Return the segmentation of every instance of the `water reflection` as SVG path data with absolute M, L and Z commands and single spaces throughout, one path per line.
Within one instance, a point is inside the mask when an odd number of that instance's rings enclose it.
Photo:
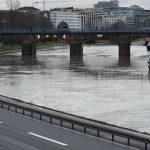
M 107 62 L 110 63 L 106 66 L 108 67 L 100 68 L 93 68 L 88 66 L 87 62 L 84 62 L 83 57 L 73 57 L 70 59 L 70 63 L 69 70 L 70 70 L 79 74 L 81 75 L 79 76 L 85 76 L 94 77 L 96 79 L 102 79 L 106 80 L 115 79 L 122 79 L 139 80 L 143 80 L 145 79 L 142 73 L 141 74 L 134 72 L 134 73 L 131 71 L 127 71 L 125 70 L 130 69 L 131 65 L 129 62 L 122 62 L 118 64 L 113 64 L 112 66 L 111 62 Z
M 79 69 L 84 67 L 85 66 L 84 63 L 83 57 L 77 56 L 75 57 L 70 57 L 70 70 Z
M 148 80 L 150 80 L 150 71 L 148 71 Z
M 126 58 L 120 57 L 122 58 L 119 58 L 118 64 L 121 66 L 131 66 L 131 63 L 130 58 Z
M 22 65 L 29 66 L 38 65 L 38 62 L 36 56 L 25 56 L 21 57 L 22 59 L 21 58 L 22 62 Z

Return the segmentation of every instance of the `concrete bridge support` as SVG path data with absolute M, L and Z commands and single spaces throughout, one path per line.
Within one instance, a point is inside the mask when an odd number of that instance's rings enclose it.
M 75 34 L 71 35 L 70 34 L 68 41 L 69 41 L 70 49 L 70 59 L 78 58 L 80 60 L 84 59 L 83 58 L 83 44 L 85 40 L 83 36 Z
M 118 44 L 119 48 L 119 60 L 118 58 L 119 64 L 124 65 L 129 65 L 130 63 L 130 46 L 133 39 L 133 37 L 132 37 L 128 34 L 121 34 L 117 35 L 114 35 L 112 38 L 115 43 Z
M 73 41 L 69 43 L 70 45 L 70 57 L 83 57 L 83 42 L 77 41 Z
M 119 64 L 130 64 L 130 43 L 128 42 L 120 42 L 119 45 Z
M 29 38 L 30 39 L 26 39 L 22 44 L 22 56 L 36 56 L 36 43 L 33 39 Z
M 94 44 L 96 40 L 96 34 L 91 34 L 87 35 L 87 38 L 86 43 L 89 44 Z

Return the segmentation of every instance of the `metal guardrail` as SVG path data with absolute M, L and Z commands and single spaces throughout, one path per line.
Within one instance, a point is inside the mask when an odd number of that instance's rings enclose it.
M 75 130 L 75 126 L 78 126 L 83 128 L 82 132 L 86 134 L 88 134 L 87 131 L 87 129 L 91 129 L 95 131 L 96 131 L 96 135 L 97 137 L 101 137 L 101 132 L 106 133 L 111 135 L 111 140 L 114 141 L 116 136 L 118 137 L 127 139 L 127 145 L 130 146 L 131 144 L 131 140 L 133 140 L 137 142 L 140 142 L 144 144 L 143 146 L 145 150 L 149 149 L 148 148 L 148 145 L 150 145 L 150 135 L 138 132 L 132 130 L 128 130 L 123 128 L 118 128 L 120 127 L 113 126 L 106 124 L 102 124 L 102 123 L 91 120 L 90 120 L 83 118 L 66 114 L 62 114 L 59 112 L 53 113 L 49 112 L 52 111 L 48 109 L 44 109 L 40 107 L 21 102 L 15 101 L 13 99 L 7 100 L 9 101 L 1 100 L 0 98 L 0 108 L 15 112 L 24 115 L 37 119 L 38 118 L 34 116 L 37 115 L 39 115 L 39 120 L 44 121 L 43 118 L 46 117 L 50 120 L 48 121 L 50 124 L 54 122 L 53 121 L 54 119 L 58 121 L 60 126 L 64 127 L 64 123 L 67 123 L 71 125 L 71 129 L 74 130 Z M 28 111 L 28 116 L 27 114 Z

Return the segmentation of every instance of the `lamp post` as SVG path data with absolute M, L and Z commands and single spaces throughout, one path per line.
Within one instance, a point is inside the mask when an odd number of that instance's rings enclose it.
M 141 31 L 144 26 L 145 20 L 144 19 L 140 19 L 140 29 Z
M 6 20 L 2 20 L 4 32 L 5 32 L 5 24 L 7 21 Z

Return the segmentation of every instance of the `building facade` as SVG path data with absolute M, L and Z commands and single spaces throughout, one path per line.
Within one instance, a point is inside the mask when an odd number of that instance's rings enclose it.
M 118 23 L 126 25 L 127 23 L 127 15 L 106 15 L 108 16 L 103 16 L 102 20 L 103 24 L 104 29 L 105 28 L 110 27 L 112 27 L 116 24 L 120 24 Z
M 103 27 L 102 18 L 103 16 L 107 15 L 107 13 L 103 11 L 94 11 L 96 10 L 92 8 L 84 9 L 72 9 L 68 10 L 60 8 L 61 9 L 56 9 L 50 10 L 50 17 L 52 24 L 53 22 L 54 28 L 58 28 L 58 26 L 62 21 L 67 23 L 68 24 L 68 28 L 73 29 L 98 29 Z
M 114 9 L 119 7 L 119 3 L 118 0 L 112 0 L 110 1 L 104 1 L 98 2 L 98 3 L 94 5 L 94 9 L 99 10 L 97 11 L 102 10 L 107 11 L 111 9 Z
M 50 19 L 52 23 L 54 28 L 58 28 L 58 25 L 62 22 L 64 22 L 68 24 L 68 28 L 71 29 L 80 29 L 82 28 L 81 23 L 81 13 L 79 12 L 74 12 L 73 10 L 67 9 L 51 9 L 50 12 Z

